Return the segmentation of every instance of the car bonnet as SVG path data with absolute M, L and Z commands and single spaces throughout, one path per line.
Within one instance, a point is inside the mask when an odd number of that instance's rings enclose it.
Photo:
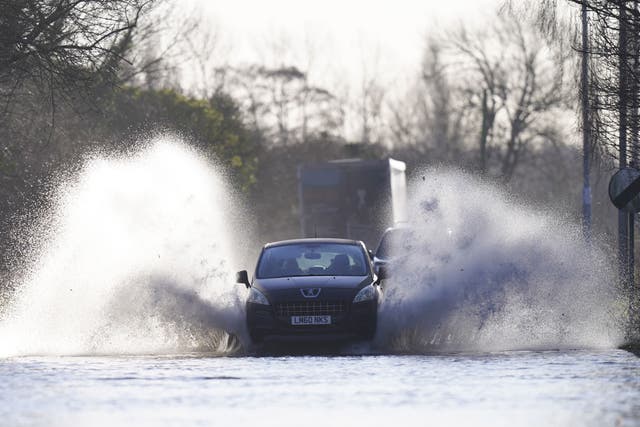
M 293 288 L 319 287 L 330 288 L 355 289 L 369 284 L 372 280 L 370 276 L 297 276 L 293 277 L 286 277 L 262 279 L 256 279 L 252 285 L 263 291 L 279 290 Z

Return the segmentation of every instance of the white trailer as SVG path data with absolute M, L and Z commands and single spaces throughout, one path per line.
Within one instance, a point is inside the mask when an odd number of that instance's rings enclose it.
M 383 160 L 370 160 L 348 159 L 316 164 L 303 164 L 298 167 L 298 183 L 301 233 L 303 237 L 332 237 L 347 238 L 364 241 L 369 248 L 374 248 L 385 229 L 407 221 L 405 163 L 390 158 Z

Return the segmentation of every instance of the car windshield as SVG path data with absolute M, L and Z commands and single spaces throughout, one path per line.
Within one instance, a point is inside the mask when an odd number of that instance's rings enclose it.
M 318 243 L 303 243 L 269 247 L 263 251 L 257 271 L 257 278 L 271 278 L 297 276 L 363 276 L 367 275 L 364 253 L 360 245 L 348 244 Z
M 376 251 L 376 257 L 382 259 L 390 259 L 400 255 L 409 253 L 412 251 L 413 241 L 413 234 L 410 229 L 404 228 L 398 228 L 394 229 L 391 229 L 385 232 Z

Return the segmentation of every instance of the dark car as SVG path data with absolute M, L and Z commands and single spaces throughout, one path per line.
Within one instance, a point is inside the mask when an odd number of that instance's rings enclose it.
M 246 304 L 246 316 L 249 333 L 254 344 L 269 341 L 320 341 L 371 340 L 376 332 L 377 312 L 381 292 L 378 280 L 372 269 L 371 261 L 363 243 L 359 241 L 336 239 L 301 239 L 270 243 L 264 246 L 259 257 L 253 280 L 249 282 L 247 270 L 238 272 L 237 281 L 246 285 L 250 289 Z

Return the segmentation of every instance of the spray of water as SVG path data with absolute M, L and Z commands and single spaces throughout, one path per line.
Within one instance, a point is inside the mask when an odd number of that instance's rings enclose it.
M 604 251 L 584 243 L 578 228 L 549 214 L 537 212 L 512 202 L 506 194 L 461 172 L 428 170 L 412 186 L 409 208 L 412 220 L 410 234 L 397 250 L 406 254 L 393 265 L 380 315 L 378 345 L 392 351 L 420 352 L 429 351 L 493 351 L 497 350 L 616 347 L 624 337 L 620 313 L 625 305 L 615 288 L 616 277 L 611 268 L 614 264 Z
M 238 291 L 229 273 L 234 265 L 231 234 L 238 217 L 233 200 L 222 179 L 209 162 L 175 138 L 163 137 L 152 141 L 132 156 L 99 156 L 87 161 L 76 179 L 64 181 L 55 193 L 53 207 L 42 219 L 39 248 L 34 248 L 34 254 L 0 323 L 0 355 L 51 354 L 127 354 L 204 351 L 227 351 L 228 332 L 243 335 L 242 311 Z
M 243 289 L 234 284 L 230 273 L 237 264 L 233 257 L 241 250 L 232 243 L 240 225 L 246 235 L 246 222 L 238 218 L 239 209 L 215 166 L 177 139 L 164 137 L 151 141 L 136 153 L 126 156 L 98 156 L 87 161 L 75 179 L 64 179 L 54 194 L 52 209 L 41 216 L 41 224 L 33 233 L 33 252 L 0 321 L 0 356 L 42 354 L 124 354 L 233 351 L 229 334 L 238 335 L 246 344 L 242 305 Z M 392 352 L 459 351 L 615 347 L 623 341 L 622 315 L 625 305 L 615 287 L 614 265 L 602 249 L 583 243 L 578 229 L 550 214 L 541 213 L 516 204 L 496 188 L 460 172 L 428 170 L 412 186 L 409 207 L 412 219 L 411 237 L 401 243 L 407 254 L 394 264 L 379 315 L 377 348 Z

